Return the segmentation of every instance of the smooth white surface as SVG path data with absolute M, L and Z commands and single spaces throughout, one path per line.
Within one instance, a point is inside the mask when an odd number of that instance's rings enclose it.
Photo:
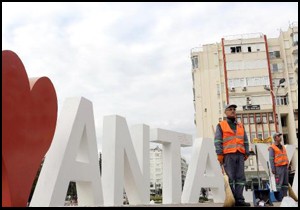
M 31 201 L 30 206 L 64 206 L 65 199 L 70 181 L 76 181 L 78 200 L 78 206 L 98 206 L 103 204 L 102 186 L 100 177 L 97 146 L 92 103 L 86 99 L 82 98 L 68 98 L 63 105 L 52 143 L 47 153 L 33 196 Z
M 131 205 L 142 204 L 148 204 L 150 199 L 149 156 L 149 127 L 145 125 L 138 125 L 132 128 L 132 138 L 131 136 L 125 118 L 116 115 L 106 116 L 105 115 L 103 124 L 104 128 L 103 133 L 102 172 L 104 199 L 105 206 L 123 205 L 123 187 L 125 187 L 129 202 Z
M 209 138 L 195 138 L 192 150 L 191 162 L 188 169 L 184 187 L 182 194 L 181 201 L 183 203 L 198 203 L 201 188 L 211 188 L 213 196 L 214 203 L 223 203 L 225 198 L 224 180 L 220 165 L 217 159 L 217 154 L 216 156 L 213 140 Z
M 150 137 L 150 142 L 162 143 L 163 167 L 163 198 L 162 200 L 163 204 L 181 203 L 181 191 L 182 187 L 181 172 L 181 153 L 180 146 L 190 146 L 192 142 L 192 136 L 182 133 L 161 129 L 156 128 L 151 130 Z

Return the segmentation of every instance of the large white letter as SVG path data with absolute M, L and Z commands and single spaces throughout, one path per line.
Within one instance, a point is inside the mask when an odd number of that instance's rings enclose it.
M 110 116 L 105 116 L 103 126 L 103 140 L 102 145 L 103 149 L 102 158 L 102 166 L 103 168 L 102 173 L 104 197 L 104 204 L 109 206 L 118 205 L 122 205 L 123 197 L 123 187 L 125 184 L 125 190 L 130 204 L 149 204 L 150 198 L 149 151 L 149 126 L 143 125 L 138 125 L 132 128 L 132 141 L 125 118 L 115 115 Z M 123 177 L 125 177 L 125 181 L 123 181 Z
M 181 175 L 181 163 L 180 146 L 192 146 L 192 137 L 191 135 L 160 129 L 152 129 L 150 138 L 152 142 L 161 143 L 163 146 L 163 204 L 177 203 L 181 203 L 181 188 L 182 184 Z
M 60 115 L 52 143 L 46 155 L 44 163 L 31 201 L 30 206 L 63 206 L 70 181 L 76 182 L 78 201 L 78 206 L 97 206 L 103 204 L 103 199 L 97 148 L 93 110 L 91 102 L 84 98 L 68 98 L 65 102 Z
M 186 178 L 181 200 L 182 200 L 182 203 L 198 203 L 201 187 L 207 188 L 211 188 L 213 193 L 213 198 L 215 203 L 223 203 L 225 198 L 224 181 L 219 162 L 217 161 L 217 157 L 212 139 L 206 138 L 196 138 L 194 141 L 192 151 L 191 162 L 189 165 Z

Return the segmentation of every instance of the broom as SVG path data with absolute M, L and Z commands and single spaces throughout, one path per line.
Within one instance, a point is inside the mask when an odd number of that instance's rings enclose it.
M 221 165 L 222 171 L 224 178 L 225 195 L 225 200 L 223 206 L 224 207 L 233 207 L 235 204 L 235 199 L 231 190 L 229 183 L 229 178 L 226 173 L 224 167 L 222 163 Z M 213 125 L 210 126 L 212 126 L 212 130 L 215 135 L 215 131 Z
M 288 193 L 291 198 L 292 198 L 297 202 L 298 202 L 298 198 L 296 194 L 294 192 L 290 184 L 288 184 Z
M 225 166 L 221 165 L 223 174 L 224 175 L 224 179 L 225 193 L 225 199 L 223 207 L 233 207 L 235 204 L 235 199 L 231 190 L 229 183 L 229 179 L 224 169 L 224 167 Z

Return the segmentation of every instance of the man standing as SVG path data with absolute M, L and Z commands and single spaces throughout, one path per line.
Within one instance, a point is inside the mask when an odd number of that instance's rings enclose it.
M 216 128 L 215 138 L 214 142 L 219 163 L 224 165 L 224 168 L 228 176 L 231 189 L 235 199 L 235 206 L 250 206 L 250 203 L 245 202 L 243 191 L 246 181 L 244 167 L 244 161 L 248 159 L 249 153 L 249 147 L 248 138 L 243 125 L 236 121 L 236 110 L 237 106 L 234 104 L 228 104 L 225 108 L 226 119 L 220 122 L 219 123 Z
M 287 196 L 288 186 L 288 165 L 289 161 L 287 155 L 286 149 L 285 148 L 281 143 L 281 137 L 282 133 L 275 133 L 273 136 L 274 142 L 269 148 L 269 158 L 272 172 L 275 176 L 276 184 L 276 188 L 279 193 L 280 191 L 281 197 L 280 195 L 279 201 L 281 201 L 283 196 Z

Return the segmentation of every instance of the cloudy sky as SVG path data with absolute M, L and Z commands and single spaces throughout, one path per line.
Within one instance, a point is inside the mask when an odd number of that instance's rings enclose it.
M 190 134 L 195 138 L 194 116 L 190 52 L 192 48 L 207 44 L 219 42 L 223 36 L 261 32 L 266 34 L 268 38 L 277 37 L 280 29 L 287 30 L 289 24 L 298 20 L 298 2 L 270 3 L 237 3 L 229 2 L 207 3 L 164 3 L 154 2 L 132 3 L 2 3 L 2 50 L 11 50 L 18 54 L 26 68 L 29 77 L 47 76 L 52 82 L 56 90 L 58 99 L 58 116 L 66 98 L 71 97 L 84 97 L 93 103 L 98 148 L 101 152 L 103 116 L 115 114 L 125 117 L 129 126 L 143 123 L 148 125 L 152 128 L 160 128 Z M 189 161 L 191 148 L 182 149 L 182 155 Z

